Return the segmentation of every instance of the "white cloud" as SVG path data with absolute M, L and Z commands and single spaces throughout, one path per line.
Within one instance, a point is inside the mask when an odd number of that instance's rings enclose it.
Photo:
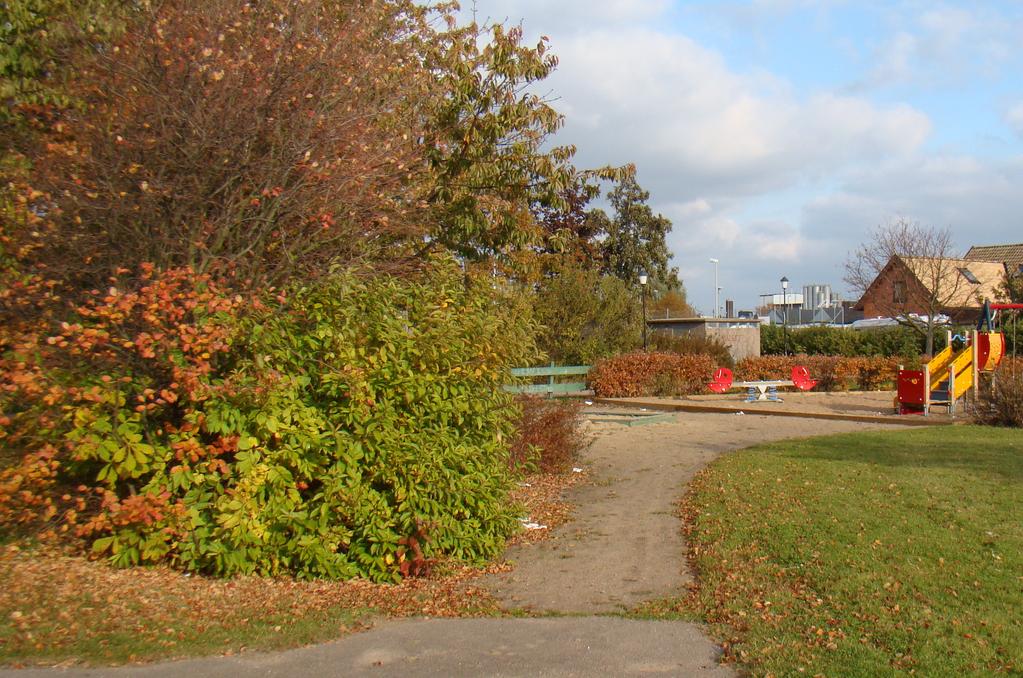
M 982 20 L 972 12 L 962 8 L 948 7 L 937 7 L 923 13 L 920 18 L 920 25 L 931 37 L 940 51 L 948 51 L 960 47 L 971 32 L 975 30 L 984 28 Z
M 1014 235 L 1007 232 L 1006 223 L 1015 221 L 1014 215 L 1023 214 L 1023 196 L 1017 188 L 1023 183 L 1023 159 L 1017 158 L 999 162 L 982 162 L 975 158 L 962 155 L 938 155 L 920 157 L 893 163 L 851 176 L 835 193 L 809 201 L 803 213 L 806 235 L 820 241 L 852 240 L 848 234 L 862 234 L 868 229 L 894 217 L 903 216 L 928 226 L 952 228 L 958 246 L 964 251 L 972 244 L 989 244 L 1011 240 L 1018 241 L 1023 230 L 1017 230 Z
M 579 147 L 583 164 L 636 162 L 663 183 L 649 186 L 664 200 L 725 199 L 783 187 L 850 163 L 910 153 L 920 147 L 931 129 L 928 117 L 906 105 L 879 107 L 862 98 L 823 93 L 799 99 L 786 83 L 766 74 L 739 74 L 729 69 L 720 55 L 683 36 L 642 29 L 599 31 L 557 42 L 561 63 L 548 85 L 561 96 L 559 104 L 567 113 L 566 137 Z
M 752 251 L 762 264 L 772 263 L 777 264 L 792 264 L 798 261 L 804 249 L 804 244 L 798 229 L 786 222 L 755 222 L 750 225 L 750 232 L 747 237 Z
M 698 198 L 682 203 L 667 203 L 664 209 L 668 212 L 675 218 L 686 219 L 704 215 L 712 211 L 712 206 L 706 199 Z
M 933 88 L 947 86 L 952 82 L 974 83 L 978 77 L 989 77 L 1005 66 L 1013 54 L 1018 52 L 1018 35 L 1021 27 L 1018 20 L 1006 16 L 996 9 L 978 3 L 967 7 L 937 6 L 921 12 L 918 4 L 911 2 L 891 5 L 887 22 L 894 27 L 891 35 L 880 41 L 873 51 L 873 61 L 867 76 L 850 88 L 854 91 L 912 83 Z
M 480 0 L 480 17 L 523 22 L 528 36 L 549 35 L 561 66 L 540 88 L 567 117 L 557 142 L 577 145 L 579 167 L 635 162 L 640 184 L 651 192 L 651 205 L 675 223 L 669 242 L 693 300 L 709 310 L 714 276 L 707 258 L 720 258 L 721 286 L 744 308 L 784 273 L 797 287 L 805 282 L 826 282 L 841 290 L 842 262 L 873 226 L 899 216 L 953 229 L 961 246 L 1021 240 L 1015 216 L 1023 212 L 1023 159 L 1001 139 L 993 153 L 1003 160 L 982 159 L 974 148 L 934 152 L 931 118 L 908 102 L 918 91 L 958 95 L 1019 57 L 1020 22 L 986 6 L 899 2 L 861 11 L 878 20 L 872 39 L 849 33 L 839 51 L 867 74 L 858 86 L 824 80 L 813 89 L 799 89 L 798 82 L 761 69 L 739 70 L 722 54 L 673 27 L 670 19 L 720 17 L 712 29 L 733 39 L 758 40 L 762 25 L 776 26 L 787 13 L 812 23 L 805 30 L 827 30 L 828 13 L 843 1 L 813 3 L 808 0 L 760 0 L 714 3 L 679 9 L 665 0 L 545 1 Z M 1023 99 L 1002 110 L 1004 122 L 1023 139 Z M 764 49 L 784 50 L 786 46 L 765 44 Z M 922 105 L 939 106 L 932 95 Z M 875 87 L 888 87 L 881 100 Z
M 882 45 L 875 53 L 875 64 L 872 72 L 868 79 L 868 83 L 873 86 L 894 84 L 910 80 L 914 73 L 914 65 L 919 49 L 919 41 L 916 36 L 905 32 L 898 32 Z
M 746 213 L 750 201 L 844 174 L 857 167 L 872 167 L 899 159 L 905 161 L 917 155 L 932 130 L 928 116 L 907 105 L 879 106 L 862 97 L 820 91 L 800 96 L 789 83 L 767 72 L 739 73 L 730 68 L 721 54 L 679 34 L 636 27 L 614 31 L 600 30 L 553 39 L 561 66 L 546 85 L 559 97 L 557 105 L 567 115 L 567 125 L 560 139 L 578 146 L 581 167 L 636 162 L 641 184 L 651 192 L 651 204 L 674 222 L 669 242 L 693 297 L 708 297 L 708 271 L 701 262 L 710 257 L 721 258 L 722 287 L 745 308 L 750 291 L 787 273 L 795 282 L 803 278 L 840 284 L 834 261 L 844 257 L 845 243 L 824 249 L 800 229 L 798 204 L 787 214 Z
M 570 33 L 576 31 L 583 31 L 596 27 L 611 26 L 649 21 L 663 15 L 671 6 L 670 0 L 561 0 L 555 4 L 544 0 L 495 0 L 481 3 L 463 2 L 461 15 L 466 18 L 472 18 L 475 5 L 475 18 L 480 24 L 489 21 L 517 24 L 521 22 L 529 34 Z

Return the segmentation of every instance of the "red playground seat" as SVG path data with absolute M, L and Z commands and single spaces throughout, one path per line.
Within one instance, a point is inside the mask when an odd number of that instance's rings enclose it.
M 812 389 L 818 382 L 817 380 L 811 379 L 807 367 L 798 365 L 792 368 L 792 381 L 797 388 L 804 391 Z
M 725 393 L 731 388 L 733 381 L 733 375 L 730 369 L 723 367 L 717 369 L 713 375 L 713 381 L 707 386 L 713 391 L 717 393 Z

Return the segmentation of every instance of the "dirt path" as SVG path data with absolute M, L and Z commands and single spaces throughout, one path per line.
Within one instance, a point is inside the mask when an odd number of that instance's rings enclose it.
M 685 568 L 685 547 L 675 509 L 690 477 L 720 453 L 765 441 L 883 427 L 852 422 L 775 418 L 755 415 L 679 414 L 674 422 L 630 428 L 614 424 L 592 424 L 595 442 L 584 454 L 583 464 L 591 475 L 590 484 L 574 489 L 569 497 L 577 506 L 574 520 L 556 530 L 549 540 L 514 547 L 505 555 L 517 564 L 512 572 L 490 578 L 489 585 L 507 608 L 589 615 L 626 610 L 642 602 L 681 592 L 690 577 Z M 399 677 L 410 675 L 437 676 L 538 676 L 567 677 L 601 675 L 642 676 L 650 675 L 735 677 L 732 668 L 718 664 L 719 649 L 695 624 L 601 616 L 566 616 L 549 618 L 462 619 L 385 622 L 376 629 L 332 642 L 285 652 L 195 659 L 139 667 L 14 670 L 0 669 L 0 676 L 125 677 L 289 676 L 300 675 Z
M 883 427 L 850 422 L 771 418 L 753 415 L 679 414 L 674 422 L 628 428 L 613 424 L 593 425 L 596 440 L 585 453 L 583 462 L 592 477 L 587 485 L 573 490 L 568 499 L 577 506 L 572 522 L 558 528 L 548 541 L 514 546 L 505 555 L 515 566 L 512 571 L 491 577 L 487 584 L 507 609 L 525 608 L 533 611 L 586 614 L 620 612 L 645 601 L 680 593 L 692 576 L 686 571 L 685 547 L 676 513 L 677 503 L 694 474 L 721 453 L 765 441 Z

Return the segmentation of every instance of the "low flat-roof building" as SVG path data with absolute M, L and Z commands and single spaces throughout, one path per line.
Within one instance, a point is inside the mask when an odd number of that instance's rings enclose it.
M 647 321 L 648 326 L 655 332 L 663 332 L 676 336 L 688 334 L 699 337 L 716 339 L 727 346 L 733 359 L 737 361 L 747 357 L 756 357 L 760 355 L 760 320 L 755 318 L 714 318 L 699 317 L 695 318 L 678 318 L 652 319 Z

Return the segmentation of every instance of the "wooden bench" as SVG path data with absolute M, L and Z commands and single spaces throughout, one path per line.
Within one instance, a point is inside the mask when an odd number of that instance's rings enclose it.
M 556 377 L 579 375 L 586 375 L 591 370 L 591 366 L 557 366 L 552 362 L 550 366 L 542 367 L 512 368 L 511 375 L 518 378 L 547 378 L 546 383 L 520 384 L 505 385 L 504 390 L 511 393 L 544 394 L 551 398 L 554 394 L 582 393 L 587 391 L 587 385 L 586 381 L 564 382 L 557 382 Z

